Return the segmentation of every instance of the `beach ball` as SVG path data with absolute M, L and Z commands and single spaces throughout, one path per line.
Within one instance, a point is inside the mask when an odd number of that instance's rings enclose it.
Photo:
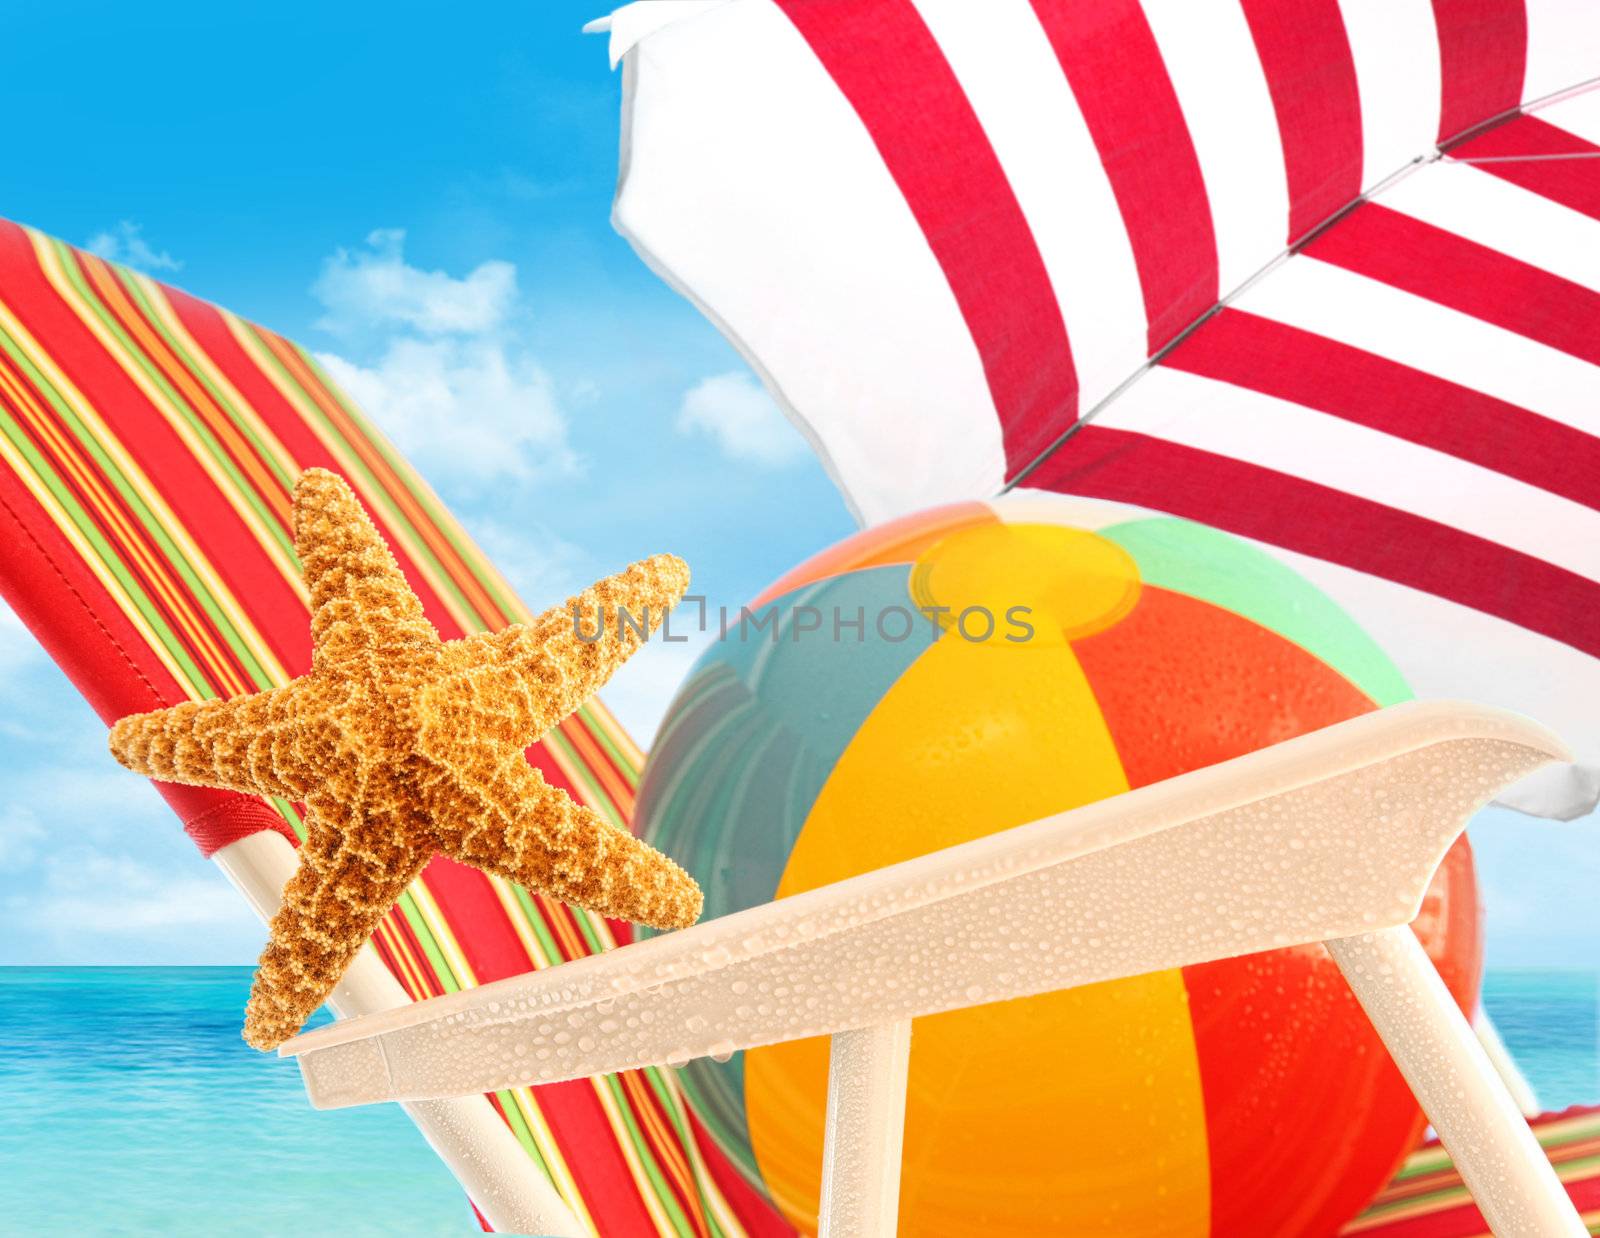
M 994 501 L 944 507 L 867 530 L 812 558 L 745 607 L 706 616 L 715 638 L 670 705 L 642 781 L 637 815 L 646 839 L 688 867 L 705 891 L 707 918 L 728 914 L 1204 767 L 1408 697 L 1406 683 L 1385 655 L 1335 602 L 1267 550 L 1197 524 L 1116 506 L 1024 492 Z M 1315 946 L 1233 959 L 926 1017 L 912 1029 L 899 1230 L 908 1235 L 1333 1235 L 1388 1179 L 1424 1128 L 1419 1109 L 1324 948 Z M 816 1229 L 829 1047 L 817 1038 L 691 1063 L 680 1073 L 698 1116 L 745 1173 L 802 1233 Z M 1471 853 L 1462 839 L 1446 858 L 1415 928 L 1464 1010 L 1474 1002 L 1482 955 Z

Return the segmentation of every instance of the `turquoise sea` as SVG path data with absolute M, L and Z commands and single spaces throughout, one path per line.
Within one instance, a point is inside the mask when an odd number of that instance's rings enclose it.
M 464 1198 L 399 1109 L 392 1106 L 323 1113 L 307 1107 L 294 1065 L 250 1050 L 238 1036 L 250 975 L 249 968 L 0 968 L 0 1231 L 26 1235 L 466 1235 L 476 1229 Z M 1489 974 L 1484 1001 L 1547 1108 L 1600 1100 L 1600 973 L 1506 970 Z
M 290 1235 L 469 1234 L 477 1230 L 465 1198 L 397 1105 L 318 1113 L 306 1101 L 295 1064 L 252 1050 L 239 1036 L 252 968 L 0 968 L 0 1231 L 23 1235 Z

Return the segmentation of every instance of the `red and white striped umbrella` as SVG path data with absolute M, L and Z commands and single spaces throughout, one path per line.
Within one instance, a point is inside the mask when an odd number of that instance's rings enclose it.
M 1510 803 L 1549 815 L 1578 815 L 1600 791 L 1600 234 L 1600 4 L 1592 0 L 732 0 L 657 0 L 621 9 L 609 20 L 614 54 L 626 63 L 623 162 L 615 223 L 649 261 L 728 333 L 812 440 L 856 511 L 869 522 L 937 502 L 1031 486 L 1190 517 L 1269 545 L 1350 610 L 1395 657 L 1419 695 L 1466 696 L 1532 713 L 1574 742 L 1581 762 L 1516 789 Z

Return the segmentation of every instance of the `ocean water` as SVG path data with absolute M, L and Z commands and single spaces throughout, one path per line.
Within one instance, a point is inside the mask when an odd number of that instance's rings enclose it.
M 252 1050 L 239 1036 L 252 968 L 0 968 L 0 1232 L 22 1235 L 450 1235 L 477 1231 L 465 1197 L 397 1105 L 319 1113 L 308 1106 L 294 1063 Z
M 24 1235 L 450 1235 L 476 1232 L 465 1199 L 397 1106 L 323 1113 L 307 1107 L 294 1064 L 259 1054 L 239 1040 L 239 1024 L 251 977 L 249 968 L 0 968 L 0 1231 Z M 1547 1108 L 1600 1100 L 1600 973 L 1508 970 L 1486 978 L 1485 1003 Z
M 1558 1110 L 1571 1105 L 1600 1103 L 1600 972 L 1530 969 L 1487 972 L 1483 988 L 1483 1004 L 1545 1110 Z

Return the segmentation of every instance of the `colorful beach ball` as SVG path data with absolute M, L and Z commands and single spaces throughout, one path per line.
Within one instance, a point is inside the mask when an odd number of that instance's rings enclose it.
M 1407 697 L 1394 665 L 1336 604 L 1262 549 L 1193 523 L 1046 495 L 940 508 L 859 534 L 802 565 L 750 605 L 693 669 L 663 724 L 642 784 L 639 812 L 646 837 L 692 870 L 706 892 L 706 917 L 724 915 L 1200 768 Z M 1331 1235 L 1383 1186 L 1423 1129 L 1418 1107 L 1321 946 L 1224 961 L 923 1018 L 914 1024 L 903 1160 L 900 1232 L 912 1235 Z M 816 1228 L 828 1045 L 813 1039 L 692 1063 L 681 1073 L 699 1114 L 736 1162 L 802 1232 Z M 1416 928 L 1464 1009 L 1473 1001 L 1482 957 L 1472 860 L 1463 840 L 1446 860 Z

